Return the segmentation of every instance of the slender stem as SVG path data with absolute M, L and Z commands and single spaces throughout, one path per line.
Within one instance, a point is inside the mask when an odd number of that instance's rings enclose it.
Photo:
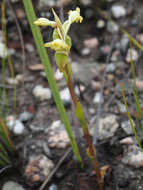
M 101 190 L 105 189 L 104 188 L 103 182 L 101 177 L 99 165 L 98 163 L 95 149 L 92 143 L 92 142 L 88 129 L 87 123 L 85 122 L 81 123 L 83 122 L 80 121 L 81 124 L 83 129 L 85 139 L 86 139 L 88 145 L 89 155 L 91 156 L 89 156 L 92 160 L 95 171 L 97 176 L 98 182 L 99 185 Z M 75 94 L 74 88 L 71 76 L 70 76 L 68 64 L 69 64 L 68 62 L 65 66 L 64 71 L 65 69 L 65 74 L 67 77 L 67 85 L 69 89 L 71 96 L 75 107 L 75 109 L 79 100 L 77 98 Z M 84 117 L 85 119 L 85 116 Z

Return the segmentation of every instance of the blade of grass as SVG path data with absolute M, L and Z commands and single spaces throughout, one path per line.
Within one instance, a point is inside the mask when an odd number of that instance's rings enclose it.
M 53 94 L 56 105 L 61 117 L 70 140 L 72 148 L 77 160 L 81 163 L 82 163 L 82 161 L 77 144 L 71 128 L 69 120 L 63 104 L 60 97 L 58 88 L 55 80 L 54 77 L 51 65 L 47 54 L 46 50 L 43 45 L 43 41 L 40 29 L 36 26 L 33 24 L 36 19 L 36 17 L 31 0 L 23 0 L 24 5 L 25 9 L 28 19 L 32 32 L 36 45 L 37 49 L 41 59 L 41 61 L 44 67 L 49 84 Z
M 136 132 L 132 119 L 130 114 L 129 111 L 126 98 L 125 95 L 124 89 L 123 86 L 123 81 L 121 81 L 121 90 L 124 102 L 126 109 L 127 114 L 129 119 L 131 128 L 136 138 L 138 144 L 142 152 L 143 152 L 143 150 L 142 146 L 140 142 L 140 140 Z
M 131 40 L 133 44 L 143 52 L 143 46 L 134 38 L 124 29 L 121 29 L 121 31 L 127 35 L 130 40 L 130 42 Z
M 6 32 L 5 17 L 5 5 L 4 1 L 2 1 L 1 8 L 2 15 L 1 16 L 2 29 L 3 41 L 6 49 L 8 49 L 7 46 L 7 36 Z M 15 77 L 14 71 L 10 55 L 8 54 L 7 58 L 8 60 L 9 69 L 11 74 L 12 79 L 16 78 Z M 16 108 L 16 85 L 14 82 L 13 87 L 14 91 L 13 92 L 13 107 L 15 111 Z M 8 99 L 6 95 L 6 91 L 5 89 L 5 96 L 6 96 L 5 98 L 5 102 L 8 108 Z M 4 76 L 5 66 L 5 58 L 3 58 L 4 63 L 3 68 L 3 73 L 2 71 L 3 76 Z M 5 81 L 4 84 L 5 86 Z M 4 77 L 3 78 L 4 81 Z

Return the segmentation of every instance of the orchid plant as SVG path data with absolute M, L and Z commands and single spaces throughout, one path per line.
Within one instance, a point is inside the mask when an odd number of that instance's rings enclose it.
M 79 121 L 82 127 L 85 139 L 86 139 L 88 146 L 87 150 L 87 154 L 92 161 L 97 177 L 100 189 L 102 190 L 104 189 L 103 180 L 103 176 L 98 164 L 96 153 L 96 150 L 92 143 L 92 141 L 89 133 L 87 124 L 82 107 L 82 106 L 79 100 L 76 96 L 74 90 L 74 88 L 71 75 L 71 70 L 70 65 L 68 60 L 68 56 L 70 52 L 71 44 L 71 39 L 68 34 L 68 32 L 72 23 L 77 22 L 75 23 L 80 22 L 80 24 L 83 20 L 82 16 L 80 16 L 80 8 L 77 7 L 76 10 L 72 11 L 72 10 L 68 12 L 68 19 L 62 24 L 59 18 L 53 9 L 52 10 L 54 17 L 55 21 L 51 21 L 45 18 L 40 18 L 34 22 L 35 25 L 42 26 L 49 26 L 53 28 L 54 28 L 53 35 L 53 41 L 44 44 L 45 47 L 48 47 L 55 51 L 55 57 L 56 63 L 61 73 L 62 72 L 63 73 L 68 87 L 75 107 L 75 115 Z

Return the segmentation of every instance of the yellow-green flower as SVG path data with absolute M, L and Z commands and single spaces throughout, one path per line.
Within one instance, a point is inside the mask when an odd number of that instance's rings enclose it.
M 40 18 L 33 23 L 39 26 L 50 26 L 54 28 L 53 37 L 53 41 L 48 43 L 44 44 L 45 47 L 49 47 L 57 52 L 62 52 L 66 54 L 68 54 L 71 46 L 71 42 L 70 38 L 67 34 L 72 23 L 76 22 L 80 22 L 81 23 L 83 19 L 80 15 L 80 8 L 77 7 L 76 10 L 72 11 L 69 11 L 68 16 L 68 20 L 67 20 L 62 24 L 59 18 L 53 9 L 52 10 L 55 20 L 56 21 L 51 21 L 45 18 Z
M 42 26 L 50 26 L 54 28 L 55 28 L 57 24 L 55 23 L 57 22 L 51 21 L 48 19 L 44 18 L 40 18 L 38 19 L 34 22 L 35 25 Z
M 49 47 L 57 52 L 57 51 L 61 52 L 65 51 L 63 52 L 69 52 L 70 47 L 65 43 L 65 41 L 58 39 L 54 40 L 52 42 L 46 43 L 44 45 L 45 47 Z
M 77 22 L 75 23 L 80 22 L 81 23 L 83 19 L 82 15 L 81 17 L 80 14 L 80 9 L 78 6 L 75 11 L 71 11 L 71 10 L 68 12 L 69 16 L 69 21 L 72 23 Z

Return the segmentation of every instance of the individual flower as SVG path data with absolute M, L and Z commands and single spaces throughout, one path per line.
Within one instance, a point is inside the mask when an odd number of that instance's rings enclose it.
M 48 19 L 44 18 L 40 18 L 38 19 L 34 22 L 35 25 L 42 26 L 50 26 L 54 28 L 55 28 L 57 24 L 55 23 L 57 22 L 51 21 Z
M 78 6 L 75 11 L 71 11 L 71 10 L 68 12 L 69 16 L 69 21 L 72 23 L 77 22 L 75 23 L 80 22 L 81 23 L 83 19 L 82 15 L 81 17 L 80 14 L 80 9 Z
M 45 47 L 49 47 L 57 52 L 57 51 L 61 52 L 66 51 L 64 52 L 68 52 L 70 48 L 65 42 L 65 41 L 58 39 L 54 40 L 52 42 L 46 43 L 44 45 Z

